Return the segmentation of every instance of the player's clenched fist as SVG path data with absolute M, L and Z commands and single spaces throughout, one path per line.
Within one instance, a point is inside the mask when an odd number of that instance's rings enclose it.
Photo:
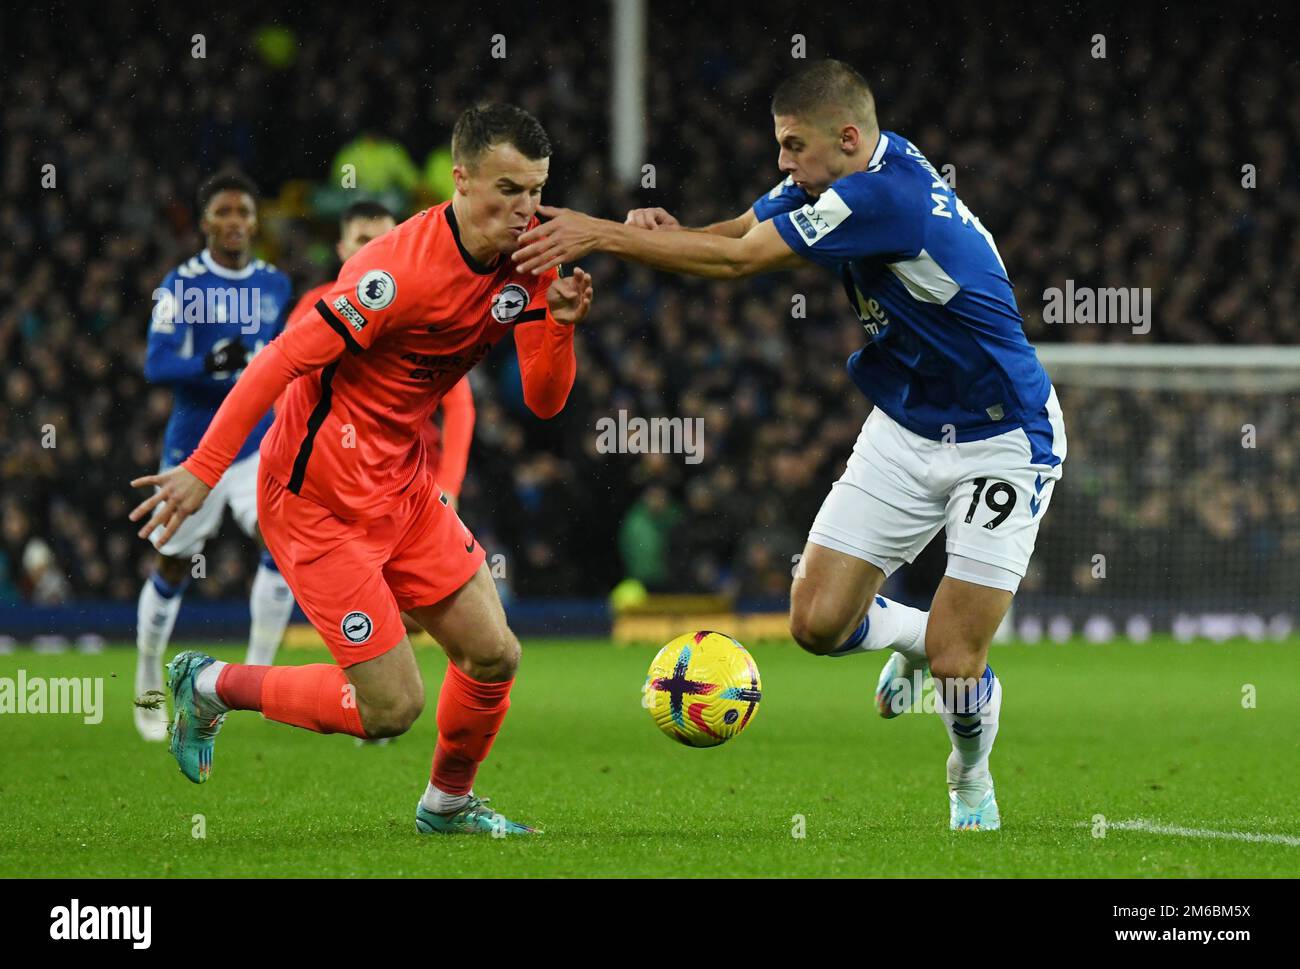
M 631 210 L 627 213 L 625 224 L 651 230 L 659 229 L 664 230 L 681 228 L 678 220 L 665 210 L 661 208 L 643 208 Z
M 139 504 L 129 515 L 130 521 L 136 521 L 153 511 L 153 515 L 147 524 L 140 529 L 138 537 L 147 538 L 159 526 L 165 527 L 156 547 L 164 546 L 184 521 L 188 517 L 200 508 L 211 489 L 201 480 L 181 465 L 160 474 L 144 476 L 131 481 L 131 487 L 148 487 L 155 486 L 159 489 L 150 497 Z
M 593 293 L 592 276 L 579 268 L 575 268 L 572 276 L 556 279 L 547 290 L 547 301 L 552 317 L 557 321 L 568 324 L 576 324 L 586 316 L 591 304 Z

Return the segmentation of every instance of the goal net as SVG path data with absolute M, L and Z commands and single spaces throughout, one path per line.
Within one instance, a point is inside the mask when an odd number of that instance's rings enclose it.
M 1056 387 L 1065 417 L 1068 451 L 1064 472 L 1038 536 L 1034 558 L 1017 598 L 1010 632 L 1023 639 L 1063 639 L 1073 635 L 1100 641 L 1122 636 L 1137 639 L 1168 632 L 1180 639 L 1287 638 L 1300 611 L 1300 348 L 1278 347 L 1040 345 L 1039 354 Z

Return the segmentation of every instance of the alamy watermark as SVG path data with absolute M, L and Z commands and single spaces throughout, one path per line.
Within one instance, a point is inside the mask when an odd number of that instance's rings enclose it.
M 1130 326 L 1134 335 L 1143 335 L 1151 331 L 1151 288 L 1102 287 L 1076 286 L 1074 279 L 1067 279 L 1063 288 L 1054 286 L 1043 291 L 1042 297 L 1044 304 L 1042 317 L 1045 324 L 1082 324 L 1091 323 Z
M 79 899 L 73 897 L 68 906 L 55 906 L 50 912 L 51 925 L 49 933 L 51 939 L 57 941 L 129 941 L 134 949 L 148 949 L 151 944 L 152 907 L 147 905 L 93 906 L 81 904 Z
M 620 409 L 617 418 L 603 417 L 596 422 L 597 437 L 596 448 L 600 454 L 682 454 L 687 465 L 699 464 L 703 458 L 703 418 L 628 417 L 627 411 Z
M 94 725 L 102 722 L 104 682 L 102 677 L 47 678 L 38 676 L 28 677 L 25 669 L 18 669 L 16 677 L 0 677 L 0 714 L 81 714 L 85 724 Z
M 263 294 L 259 287 L 228 287 L 187 285 L 184 279 L 178 276 L 170 287 L 159 287 L 153 291 L 154 305 L 151 328 L 155 332 L 166 334 L 175 332 L 175 324 L 237 324 L 242 334 L 253 334 L 260 331 L 264 321 L 271 322 L 276 320 L 280 306 L 271 293 Z

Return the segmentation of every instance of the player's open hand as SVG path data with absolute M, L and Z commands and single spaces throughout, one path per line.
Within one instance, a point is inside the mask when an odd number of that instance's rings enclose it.
M 156 487 L 160 489 L 138 505 L 128 516 L 131 521 L 138 521 L 152 511 L 153 515 L 137 534 L 146 540 L 157 527 L 163 526 L 164 530 L 155 547 L 161 547 L 167 543 L 186 518 L 198 510 L 211 489 L 196 476 L 182 466 L 178 466 L 163 473 L 141 477 L 131 481 L 131 487 Z
M 673 230 L 681 228 L 679 221 L 665 210 L 661 208 L 642 208 L 631 210 L 627 213 L 625 224 L 649 230 Z
M 572 276 L 556 279 L 547 290 L 547 301 L 552 316 L 557 321 L 568 324 L 577 324 L 587 315 L 593 298 L 592 277 L 582 269 L 575 267 Z
M 551 206 L 539 206 L 537 214 L 547 217 L 547 221 L 522 234 L 517 242 L 519 246 L 512 256 L 519 272 L 530 272 L 536 275 L 563 263 L 574 263 L 598 247 L 600 220 L 576 211 Z

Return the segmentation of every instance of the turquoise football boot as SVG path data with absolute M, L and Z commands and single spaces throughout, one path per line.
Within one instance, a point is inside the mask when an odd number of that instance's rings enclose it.
M 479 798 L 471 793 L 465 807 L 451 815 L 436 814 L 425 809 L 422 803 L 417 806 L 416 819 L 416 830 L 422 834 L 487 834 L 499 837 L 523 834 L 542 834 L 537 829 L 511 821 L 487 806 L 488 798 Z
M 876 688 L 875 701 L 878 713 L 883 718 L 892 719 L 907 711 L 919 697 L 925 676 L 928 671 L 928 664 L 917 667 L 912 666 L 901 653 L 893 652 L 882 669 Z
M 169 748 L 179 765 L 182 773 L 194 783 L 204 783 L 209 779 L 212 767 L 214 741 L 225 720 L 225 714 L 204 711 L 194 688 L 194 681 L 197 674 L 216 660 L 212 657 L 195 651 L 185 651 L 173 658 L 167 666 L 167 685 L 172 695 L 175 714 L 170 729 L 171 736 Z
M 1000 814 L 991 782 L 986 792 L 975 806 L 970 805 L 963 796 L 955 790 L 950 790 L 950 829 L 954 831 L 991 831 L 1000 829 Z
M 991 831 L 1000 829 L 1000 814 L 994 792 L 993 780 L 987 769 L 974 776 L 963 779 L 957 754 L 954 750 L 948 757 L 947 772 L 950 806 L 950 829 L 954 831 Z

